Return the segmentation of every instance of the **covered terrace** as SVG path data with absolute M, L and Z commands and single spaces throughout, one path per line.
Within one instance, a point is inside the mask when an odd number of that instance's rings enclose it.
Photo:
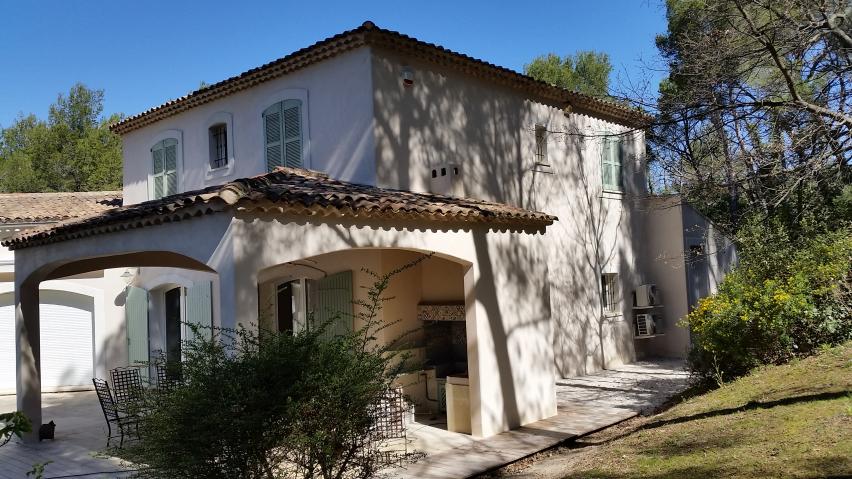
M 486 437 L 556 415 L 556 407 L 546 258 L 541 258 L 540 240 L 554 216 L 497 203 L 379 188 L 336 181 L 313 171 L 280 168 L 272 173 L 133 205 L 19 234 L 3 243 L 15 252 L 15 297 L 17 377 L 17 405 L 36 425 L 42 422 L 39 284 L 45 281 L 102 269 L 141 267 L 179 268 L 215 274 L 212 293 L 214 327 L 256 326 L 262 319 L 264 291 L 276 297 L 292 298 L 293 280 L 316 280 L 377 265 L 382 271 L 418 253 L 432 253 L 438 271 L 420 272 L 416 288 L 410 278 L 396 287 L 411 294 L 393 319 L 412 320 L 420 303 L 448 301 L 460 307 L 465 340 L 462 347 L 469 384 L 470 434 L 475 437 Z M 287 311 L 276 306 L 276 321 L 286 320 Z M 443 279 L 456 286 L 441 290 Z M 444 279 L 441 267 L 455 275 Z

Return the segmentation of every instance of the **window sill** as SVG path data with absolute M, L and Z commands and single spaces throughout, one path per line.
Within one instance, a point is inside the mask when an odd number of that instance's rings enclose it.
M 553 167 L 550 164 L 541 162 L 535 162 L 533 168 L 532 166 L 532 171 L 535 172 L 547 174 L 555 174 Z
M 601 198 L 606 199 L 623 199 L 625 195 L 625 191 L 609 190 L 603 190 L 601 194 Z
M 230 176 L 234 173 L 233 161 L 229 161 L 229 163 L 225 166 L 214 169 L 210 169 L 208 164 L 205 174 L 205 180 L 209 181 L 211 180 L 218 179 Z

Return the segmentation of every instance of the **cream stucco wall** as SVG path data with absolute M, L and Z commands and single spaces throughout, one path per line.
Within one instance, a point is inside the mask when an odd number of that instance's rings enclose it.
M 641 204 L 641 215 L 645 224 L 647 242 L 644 246 L 644 267 L 647 272 L 648 282 L 656 284 L 661 292 L 662 308 L 653 311 L 662 315 L 664 322 L 663 336 L 637 340 L 637 353 L 643 357 L 686 357 L 690 344 L 690 331 L 677 323 L 696 305 L 699 299 L 716 292 L 720 283 L 736 264 L 737 256 L 734 243 L 706 218 L 675 195 L 646 199 Z M 700 254 L 690 254 L 690 246 L 701 246 Z
M 644 248 L 645 256 L 645 266 L 648 272 L 648 282 L 656 284 L 660 290 L 663 308 L 654 312 L 662 315 L 664 322 L 664 335 L 651 338 L 637 340 L 637 353 L 643 357 L 665 356 L 684 357 L 689 345 L 689 331 L 676 323 L 687 314 L 689 308 L 686 289 L 686 272 L 683 251 L 683 217 L 680 202 L 671 198 L 666 200 L 651 200 L 643 203 L 647 243 Z
M 460 166 L 463 196 L 508 203 L 556 215 L 561 219 L 550 228 L 542 247 L 551 267 L 548 287 L 536 294 L 546 295 L 555 329 L 555 361 L 560 376 L 581 374 L 631 361 L 634 355 L 628 302 L 621 315 L 603 317 L 600 298 L 600 273 L 618 273 L 625 296 L 641 280 L 637 260 L 642 231 L 632 204 L 644 194 L 644 134 L 585 115 L 564 112 L 559 108 L 529 100 L 526 94 L 449 69 L 387 51 L 373 52 L 374 109 L 376 118 L 376 166 L 378 186 L 429 191 L 431 169 L 447 165 Z M 602 135 L 621 134 L 627 147 L 624 193 L 603 193 L 600 166 Z M 535 164 L 535 125 L 546 125 L 548 132 L 548 169 Z M 400 80 L 403 67 L 413 71 L 414 85 L 406 88 Z M 523 269 L 525 265 L 514 258 L 510 266 Z
M 308 114 L 309 160 L 305 167 L 327 172 L 334 177 L 367 184 L 374 183 L 372 122 L 371 67 L 369 48 L 360 48 L 195 108 L 123 135 L 124 179 L 124 204 L 133 204 L 149 199 L 148 178 L 151 167 L 150 147 L 165 137 L 178 136 L 181 141 L 182 163 L 179 167 L 179 191 L 191 190 L 267 172 L 263 151 L 264 140 L 261 114 L 267 107 L 298 90 L 307 95 Z M 208 175 L 209 150 L 208 127 L 223 113 L 230 115 L 232 122 L 233 169 L 225 174 Z
M 556 412 L 552 347 L 552 334 L 547 295 L 538 294 L 548 288 L 548 264 L 540 253 L 543 236 L 535 232 L 489 231 L 486 226 L 440 227 L 436 225 L 376 222 L 356 224 L 337 218 L 327 220 L 282 216 L 232 218 L 226 212 L 185 221 L 82 238 L 64 242 L 19 250 L 17 256 L 16 301 L 18 305 L 18 324 L 24 338 L 31 338 L 29 331 L 38 331 L 37 304 L 33 301 L 35 285 L 56 275 L 110 267 L 184 267 L 215 272 L 219 278 L 213 301 L 221 301 L 220 315 L 214 318 L 214 325 L 256 324 L 258 317 L 258 287 L 262 273 L 272 267 L 343 250 L 387 248 L 429 252 L 466 266 L 464 280 L 473 434 L 487 436 L 550 416 Z M 38 420 L 40 401 L 29 385 L 37 384 L 33 361 L 39 346 L 26 340 L 20 348 L 19 407 Z

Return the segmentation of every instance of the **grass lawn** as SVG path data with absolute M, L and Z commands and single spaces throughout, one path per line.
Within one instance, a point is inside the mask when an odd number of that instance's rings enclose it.
M 565 471 L 565 478 L 703 478 L 707 477 L 756 478 L 781 478 L 852 477 L 852 342 L 844 346 L 824 351 L 819 355 L 780 366 L 766 367 L 714 391 L 688 400 L 649 420 L 633 431 L 604 443 L 578 456 Z

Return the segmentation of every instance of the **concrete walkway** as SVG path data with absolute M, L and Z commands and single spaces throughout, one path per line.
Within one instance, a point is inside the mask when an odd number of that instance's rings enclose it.
M 25 477 L 35 464 L 50 462 L 45 468 L 44 475 L 45 479 L 84 474 L 86 478 L 112 478 L 127 477 L 126 468 L 119 459 L 106 456 L 97 452 L 105 449 L 106 431 L 106 424 L 95 393 L 91 391 L 66 393 L 47 393 L 43 395 L 44 421 L 54 420 L 56 424 L 55 437 L 53 441 L 47 440 L 38 444 L 25 444 L 15 438 L 8 444 L 0 448 L 0 479 L 20 479 Z M 16 409 L 15 396 L 0 396 L 0 412 L 9 412 Z
M 409 428 L 410 449 L 427 453 L 426 457 L 401 470 L 389 471 L 385 476 L 394 478 L 451 479 L 471 477 L 518 460 L 573 438 L 594 432 L 639 414 L 652 411 L 673 395 L 686 388 L 688 376 L 679 361 L 649 361 L 627 365 L 588 376 L 557 380 L 558 412 L 556 416 L 487 439 L 477 440 L 470 436 L 416 423 Z M 23 479 L 36 463 L 54 461 L 46 466 L 44 478 L 53 479 L 84 474 L 86 478 L 108 478 L 131 477 L 119 459 L 99 455 L 105 446 L 106 427 L 99 405 L 93 392 L 47 394 L 43 395 L 44 421 L 56 421 L 56 440 L 33 445 L 13 441 L 0 449 L 0 479 Z M 0 412 L 15 410 L 15 396 L 0 396 Z
M 430 454 L 428 446 L 418 448 L 427 453 L 426 457 L 402 470 L 393 471 L 386 476 L 407 479 L 454 479 L 471 477 L 516 461 L 554 446 L 567 440 L 589 434 L 640 414 L 648 414 L 688 386 L 688 376 L 682 361 L 660 360 L 639 362 L 586 376 L 557 380 L 558 415 L 484 440 L 475 440 L 469 436 L 441 431 L 444 444 L 452 444 L 453 448 Z M 423 442 L 422 435 L 427 428 L 420 431 L 412 431 L 414 449 Z M 453 439 L 453 435 L 462 436 L 466 442 L 459 438 Z
M 559 403 L 578 403 L 629 409 L 643 415 L 651 414 L 670 398 L 686 389 L 689 382 L 689 374 L 685 369 L 685 363 L 680 360 L 662 359 L 660 360 L 636 362 L 586 376 L 557 380 L 557 395 Z

